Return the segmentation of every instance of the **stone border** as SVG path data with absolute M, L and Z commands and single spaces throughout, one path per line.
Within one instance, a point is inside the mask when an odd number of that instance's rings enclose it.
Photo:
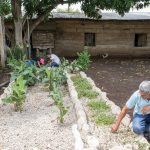
M 81 139 L 80 138 L 78 134 L 78 138 L 75 138 L 76 141 L 75 150 L 83 150 L 81 149 L 88 150 L 98 150 L 99 146 L 99 143 L 98 138 L 95 137 L 90 134 L 90 129 L 88 124 L 87 121 L 86 113 L 85 113 L 82 105 L 78 98 L 78 95 L 76 91 L 72 80 L 71 81 L 71 76 L 67 73 L 66 72 L 67 78 L 67 82 L 70 95 L 70 96 L 75 108 L 77 119 L 77 127 L 82 138 L 81 140 L 84 140 L 84 142 L 82 141 L 77 142 L 77 139 Z M 78 147 L 78 143 L 79 143 L 84 143 L 83 148 L 82 145 L 82 144 L 81 145 L 80 147 Z
M 99 88 L 97 88 L 93 80 L 89 77 L 87 77 L 87 75 L 83 72 L 81 70 L 80 75 L 84 78 L 88 80 L 88 81 L 92 86 L 94 91 L 98 92 L 99 93 L 101 97 L 106 103 L 107 104 L 111 107 L 112 113 L 117 116 L 120 114 L 121 110 L 122 109 L 113 102 L 108 99 L 106 95 L 107 95 L 106 92 L 102 92 Z M 130 116 L 127 114 L 122 121 L 122 124 L 126 126 L 126 127 L 130 127 L 131 131 L 133 132 L 132 128 L 132 124 Z M 142 136 L 139 136 L 138 139 L 139 142 L 142 143 L 149 144 L 146 139 Z M 148 148 L 144 150 L 146 150 L 150 149 L 147 147 Z

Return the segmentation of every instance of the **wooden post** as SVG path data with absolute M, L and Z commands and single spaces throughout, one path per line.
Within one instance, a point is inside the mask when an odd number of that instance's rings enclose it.
M 2 25 L 2 19 L 0 15 L 0 48 L 1 62 L 2 68 L 6 67 L 5 66 L 5 57 L 4 44 L 4 39 Z

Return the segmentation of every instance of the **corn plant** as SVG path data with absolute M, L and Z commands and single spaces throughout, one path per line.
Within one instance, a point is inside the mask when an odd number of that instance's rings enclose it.
M 62 83 L 64 83 L 65 80 L 66 82 L 66 77 L 64 71 L 60 68 L 53 68 L 49 69 L 46 69 L 47 79 L 48 77 L 49 83 L 49 88 L 50 94 L 55 102 L 55 103 L 58 108 L 60 112 L 60 122 L 63 123 L 64 121 L 64 116 L 67 112 L 67 108 L 64 107 L 63 102 L 63 96 L 59 88 Z
M 22 110 L 22 106 L 25 100 L 26 96 L 25 97 L 26 91 L 26 81 L 22 79 L 24 78 L 21 76 L 19 76 L 14 83 L 13 82 L 11 89 L 12 87 L 12 91 L 10 95 L 10 96 L 7 97 L 3 99 L 4 102 L 9 103 L 14 103 L 15 111 L 20 111 Z
M 64 117 L 68 110 L 68 109 L 64 107 L 63 102 L 63 96 L 60 90 L 56 85 L 54 82 L 53 87 L 54 85 L 53 90 L 50 95 L 52 96 L 53 100 L 54 100 L 56 105 L 58 108 L 60 112 L 60 118 L 59 116 L 60 122 L 61 123 L 65 122 L 64 121 Z

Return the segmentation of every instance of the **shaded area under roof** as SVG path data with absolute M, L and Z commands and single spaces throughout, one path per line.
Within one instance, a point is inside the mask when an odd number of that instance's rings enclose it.
M 123 17 L 116 13 L 110 13 L 106 12 L 108 13 L 101 13 L 102 17 L 102 18 L 98 20 L 150 20 L 150 12 L 134 12 L 126 13 Z M 88 19 L 92 20 L 94 18 L 91 18 L 84 15 L 86 14 L 80 13 L 62 13 L 54 12 L 52 13 L 53 17 L 51 18 L 66 19 Z M 96 20 L 95 18 L 94 20 Z

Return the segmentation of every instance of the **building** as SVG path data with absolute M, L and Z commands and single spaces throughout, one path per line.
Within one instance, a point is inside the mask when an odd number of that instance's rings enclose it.
M 138 56 L 142 57 L 149 56 L 150 52 L 150 13 L 145 13 L 138 12 L 134 13 L 128 13 L 122 17 L 116 13 L 102 13 L 102 19 L 98 20 L 86 17 L 84 14 L 77 13 L 53 13 L 53 17 L 47 21 L 42 23 L 33 31 L 31 39 L 31 44 L 33 48 L 45 49 L 50 48 L 55 53 L 62 56 L 75 56 L 77 52 L 79 52 L 83 50 L 85 46 L 88 47 L 89 52 L 93 56 L 106 54 L 114 56 Z

